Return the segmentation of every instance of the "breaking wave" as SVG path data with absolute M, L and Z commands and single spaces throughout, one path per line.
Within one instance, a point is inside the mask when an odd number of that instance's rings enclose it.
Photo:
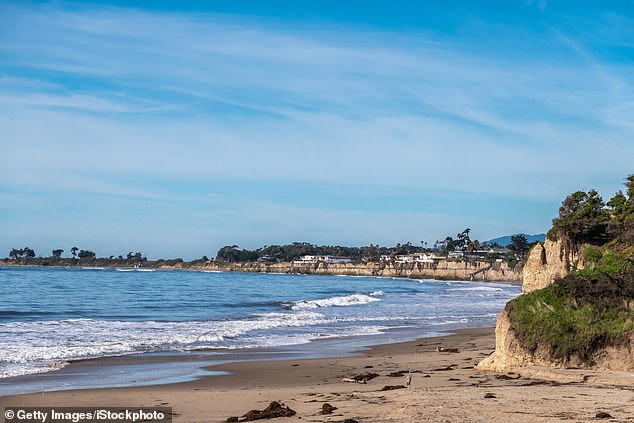
M 345 296 L 337 296 L 324 299 L 312 300 L 303 300 L 288 304 L 284 304 L 284 307 L 291 310 L 304 310 L 324 307 L 343 306 L 351 306 L 368 304 L 368 303 L 380 301 L 379 297 L 385 294 L 381 291 L 376 291 L 368 294 L 359 293 Z

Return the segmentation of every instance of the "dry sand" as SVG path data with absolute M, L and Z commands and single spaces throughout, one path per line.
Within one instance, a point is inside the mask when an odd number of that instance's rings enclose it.
M 192 382 L 144 387 L 97 389 L 30 394 L 0 398 L 0 408 L 10 406 L 110 406 L 125 407 L 172 406 L 176 422 L 221 422 L 232 416 L 240 416 L 252 409 L 265 409 L 271 401 L 278 401 L 297 411 L 297 416 L 272 420 L 276 422 L 342 422 L 346 419 L 354 419 L 360 422 L 479 422 L 634 421 L 634 375 L 627 373 L 573 370 L 527 369 L 515 374 L 502 375 L 474 370 L 473 365 L 494 350 L 494 329 L 468 329 L 458 331 L 456 335 L 422 339 L 414 342 L 376 346 L 366 350 L 358 356 L 339 358 L 234 363 L 210 368 L 229 371 L 231 375 L 207 377 Z M 380 391 L 384 386 L 405 384 L 405 376 L 389 377 L 390 372 L 413 370 L 411 389 Z M 364 384 L 344 383 L 342 379 L 369 372 L 381 375 Z M 338 408 L 330 415 L 319 415 L 324 402 Z M 598 411 L 610 414 L 614 418 L 602 420 L 596 418 Z M 459 352 L 437 352 L 436 347 L 457 348 Z

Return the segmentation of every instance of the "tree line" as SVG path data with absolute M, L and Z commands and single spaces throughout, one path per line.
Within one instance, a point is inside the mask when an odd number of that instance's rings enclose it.
M 560 207 L 558 216 L 553 220 L 553 226 L 547 235 L 550 239 L 561 241 L 564 249 L 570 252 L 582 252 L 586 262 L 585 267 L 577 271 L 582 276 L 595 279 L 600 279 L 607 275 L 611 276 L 625 274 L 634 268 L 634 174 L 630 174 L 624 179 L 625 193 L 620 190 L 606 203 L 596 190 L 574 192 L 565 199 Z
M 9 253 L 9 258 L 16 259 L 35 258 L 36 254 L 34 250 L 28 247 L 18 249 L 12 248 Z M 70 250 L 73 259 L 96 259 L 96 253 L 90 250 L 80 249 L 74 246 Z M 124 259 L 128 261 L 132 261 L 143 262 L 148 260 L 141 252 L 132 253 L 134 252 L 129 252 L 126 256 L 120 255 L 117 257 L 111 256 L 107 259 L 114 260 L 118 259 L 120 260 Z M 53 249 L 50 256 L 47 258 L 57 259 L 61 259 L 64 252 L 64 249 Z
M 552 240 L 562 239 L 578 245 L 582 244 L 603 245 L 616 240 L 622 243 L 630 245 L 634 244 L 634 174 L 626 176 L 624 184 L 627 190 L 625 194 L 620 190 L 606 203 L 595 189 L 586 192 L 578 191 L 566 197 L 559 209 L 559 214 L 553 221 L 553 226 L 547 235 Z
M 381 256 L 396 257 L 394 256 L 421 253 L 434 253 L 445 256 L 451 252 L 463 252 L 467 260 L 472 253 L 501 246 L 495 243 L 481 242 L 470 238 L 471 229 L 467 228 L 454 237 L 448 236 L 442 240 L 437 240 L 432 246 L 428 246 L 427 242 L 421 241 L 419 246 L 408 242 L 388 247 L 372 244 L 360 247 L 317 245 L 305 242 L 295 242 L 284 245 L 269 245 L 253 250 L 241 249 L 236 245 L 228 245 L 219 249 L 215 259 L 220 262 L 253 262 L 258 261 L 281 262 L 289 262 L 306 255 L 323 255 L 347 257 L 356 262 L 379 261 Z M 207 255 L 190 262 L 184 262 L 181 258 L 174 259 L 150 261 L 140 252 L 129 252 L 125 255 L 98 258 L 93 251 L 73 246 L 70 250 L 73 259 L 82 260 L 82 264 L 103 265 L 140 265 L 157 266 L 162 264 L 173 265 L 178 263 L 188 263 L 194 265 L 204 264 L 210 261 Z M 495 252 L 484 256 L 480 255 L 479 259 L 492 260 L 501 258 L 513 263 L 522 260 L 531 246 L 524 235 L 512 236 L 512 243 L 508 247 L 509 252 Z M 9 254 L 10 259 L 35 259 L 36 255 L 34 250 L 26 247 L 21 249 L 12 249 Z M 68 259 L 63 258 L 64 249 L 53 249 L 50 256 L 46 258 L 40 257 L 43 265 L 52 265 Z M 64 263 L 72 266 L 72 262 Z
M 468 228 L 457 234 L 455 238 L 448 236 L 442 241 L 437 241 L 430 247 L 422 240 L 419 246 L 408 242 L 403 244 L 399 243 L 392 247 L 388 247 L 371 244 L 367 246 L 357 247 L 318 245 L 305 242 L 295 242 L 284 245 L 268 245 L 254 250 L 242 249 L 236 245 L 228 245 L 219 249 L 216 255 L 216 260 L 222 262 L 251 262 L 258 261 L 285 262 L 296 260 L 305 255 L 323 255 L 348 257 L 353 261 L 379 261 L 381 256 L 392 256 L 421 253 L 435 253 L 443 255 L 456 251 L 468 254 L 485 249 L 500 247 L 499 244 L 482 242 L 470 238 L 471 229 Z M 522 259 L 531 246 L 524 235 L 517 235 L 512 238 L 512 243 L 509 247 L 510 256 L 504 253 L 494 253 L 484 258 L 489 259 L 505 258 L 510 259 Z

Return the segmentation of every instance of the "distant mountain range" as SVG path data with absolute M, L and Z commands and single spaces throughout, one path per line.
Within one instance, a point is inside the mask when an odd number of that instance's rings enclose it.
M 507 246 L 511 244 L 511 237 L 520 234 L 518 234 L 503 236 L 486 241 L 488 243 L 492 243 L 494 242 L 502 246 Z M 536 242 L 534 241 L 544 242 L 547 234 L 537 234 L 533 235 L 523 234 L 527 239 L 529 243 Z

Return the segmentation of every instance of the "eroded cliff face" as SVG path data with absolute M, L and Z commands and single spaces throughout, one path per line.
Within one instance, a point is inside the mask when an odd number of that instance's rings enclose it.
M 598 370 L 634 371 L 634 333 L 630 334 L 627 340 L 616 345 L 612 345 L 598 350 L 591 356 L 592 365 L 576 356 L 567 357 L 566 360 L 554 360 L 547 348 L 539 347 L 534 351 L 529 351 L 518 338 L 509 318 L 507 305 L 498 317 L 495 331 L 496 341 L 495 351 L 489 356 L 476 365 L 476 369 L 500 372 L 526 372 L 530 375 L 530 368 L 535 366 L 557 368 L 588 368 Z
M 572 356 L 559 360 L 553 358 L 551 353 L 546 346 L 539 346 L 533 352 L 527 349 L 517 335 L 509 316 L 510 303 L 507 303 L 503 311 L 498 315 L 495 332 L 496 340 L 495 351 L 475 367 L 479 369 L 500 372 L 521 371 L 528 374 L 534 370 L 535 366 L 555 368 L 584 368 L 629 371 L 634 371 L 634 331 L 627 338 L 615 345 L 611 345 L 595 351 L 590 360 L 583 360 L 579 357 Z M 527 293 L 547 287 L 555 281 L 569 274 L 576 268 L 581 268 L 585 265 L 583 256 L 577 251 L 566 250 L 561 242 L 548 240 L 543 244 L 538 244 L 531 250 L 523 271 L 523 295 Z
M 448 261 L 433 264 L 421 263 L 406 263 L 402 264 L 382 263 L 323 263 L 305 264 L 284 262 L 278 263 L 211 263 L 203 269 L 226 271 L 269 273 L 309 274 L 395 277 L 426 279 L 455 280 L 479 280 L 517 282 L 521 280 L 521 273 L 515 269 L 510 269 L 506 263 L 470 262 L 468 263 Z
M 543 244 L 539 243 L 534 247 L 530 251 L 522 273 L 522 277 L 523 283 L 522 288 L 523 294 L 544 288 L 552 284 L 555 280 L 563 277 L 569 274 L 573 268 L 579 268 L 583 266 L 583 259 L 580 253 L 575 249 L 565 248 L 564 242 L 547 239 Z
M 489 370 L 499 372 L 507 372 L 523 366 L 534 365 L 535 363 L 533 354 L 526 350 L 513 331 L 508 315 L 507 307 L 498 315 L 497 320 L 495 333 L 496 341 L 495 351 L 488 357 L 477 364 L 476 368 L 482 370 Z
M 566 363 L 562 361 L 555 361 L 550 358 L 550 353 L 542 348 L 535 351 L 529 351 L 517 336 L 510 321 L 508 311 L 509 306 L 508 304 L 498 316 L 495 330 L 496 342 L 495 351 L 476 366 L 477 369 L 504 372 L 516 371 L 520 368 L 525 368 L 531 366 L 560 367 L 566 367 Z

